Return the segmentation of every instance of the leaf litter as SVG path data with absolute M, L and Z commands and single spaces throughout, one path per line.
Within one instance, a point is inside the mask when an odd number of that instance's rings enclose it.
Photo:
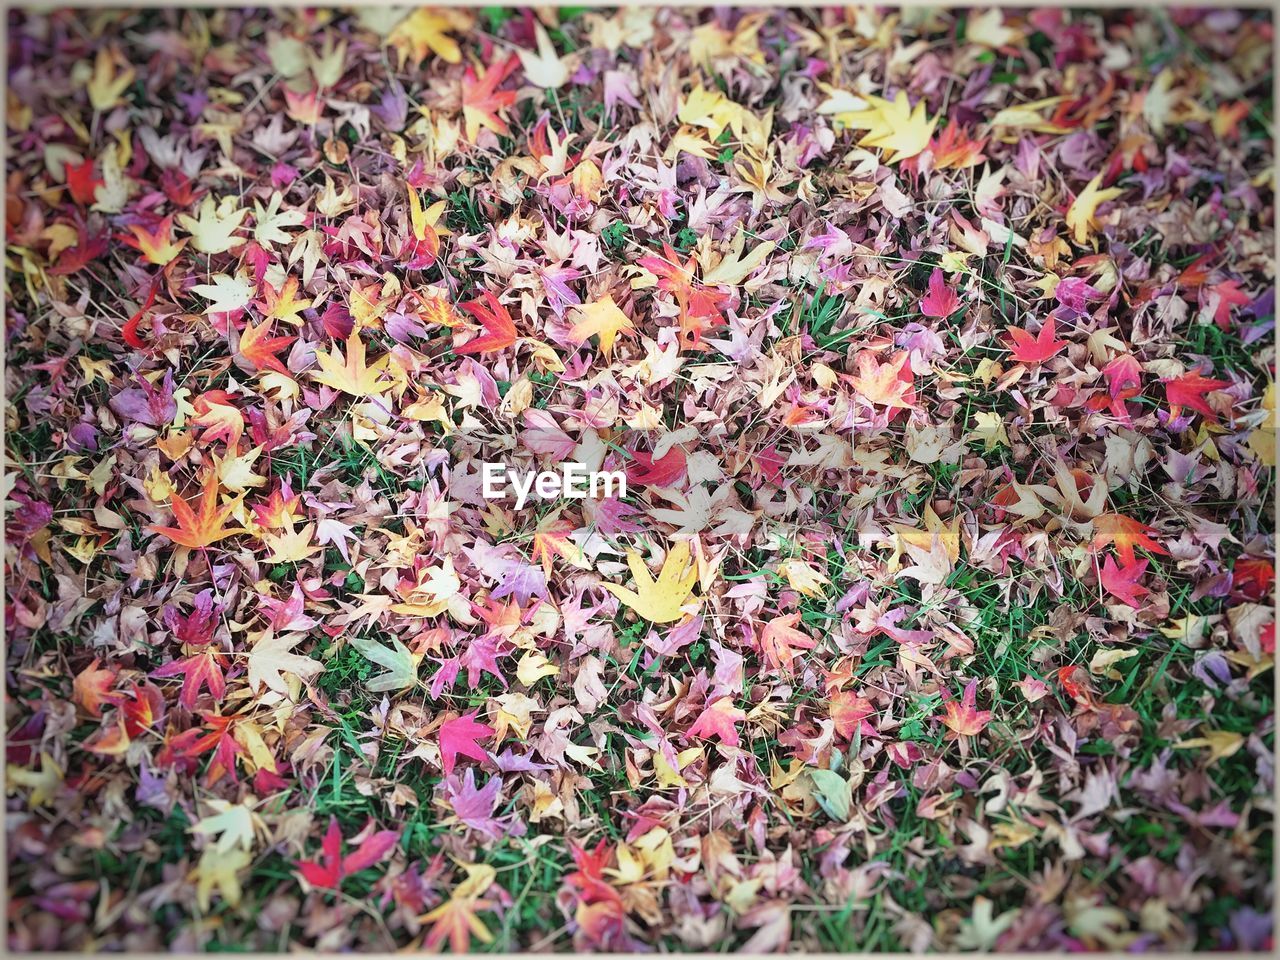
M 1263 11 L 1000 9 L 311 9 L 10 12 L 7 225 L 6 773 L 11 949 L 216 950 L 1270 950 L 1272 942 L 1275 387 L 1271 18 Z M 626 475 L 625 495 L 514 504 L 482 495 L 482 463 L 536 471 L 571 462 Z

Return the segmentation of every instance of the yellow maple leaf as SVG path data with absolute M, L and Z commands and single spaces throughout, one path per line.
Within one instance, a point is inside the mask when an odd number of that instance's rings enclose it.
M 216 254 L 226 252 L 244 243 L 244 238 L 233 236 L 250 212 L 248 208 L 237 208 L 235 197 L 226 197 L 218 204 L 211 195 L 206 195 L 197 211 L 197 218 L 182 213 L 177 216 L 178 224 L 190 233 L 192 247 L 202 253 Z
M 937 118 L 928 119 L 923 101 L 918 102 L 912 107 L 905 91 L 899 91 L 893 101 L 868 95 L 869 109 L 861 112 L 842 114 L 842 118 L 848 127 L 867 131 L 858 145 L 879 147 L 885 151 L 886 162 L 892 163 L 915 156 L 926 148 L 937 124 Z
M 1246 443 L 1263 465 L 1270 467 L 1276 466 L 1277 393 L 1275 384 L 1270 382 L 1264 390 L 1262 398 L 1262 408 L 1265 412 L 1265 418 L 1251 430 L 1247 437 Z
M 1188 749 L 1206 747 L 1210 748 L 1209 763 L 1211 764 L 1231 756 L 1240 750 L 1244 744 L 1244 737 L 1240 733 L 1222 730 L 1215 731 L 1205 731 L 1202 736 L 1180 741 L 1171 745 L 1176 749 Z
M 756 270 L 776 247 L 776 241 L 767 241 L 757 244 L 749 254 L 743 255 L 746 236 L 745 230 L 741 226 L 721 258 L 714 268 L 703 270 L 702 278 L 703 284 L 736 286 L 742 284 L 749 275 Z
M 6 776 L 9 793 L 15 792 L 15 788 L 22 787 L 30 789 L 28 801 L 30 809 L 50 803 L 64 779 L 64 772 L 56 763 L 50 754 L 43 751 L 40 755 L 41 768 L 39 772 L 10 764 L 6 768 Z
M 537 53 L 517 47 L 516 52 L 524 68 L 527 81 L 539 87 L 553 89 L 561 87 L 568 81 L 570 74 L 568 65 L 560 58 L 545 28 L 535 20 L 534 29 Z
M 718 91 L 704 89 L 700 83 L 682 100 L 677 113 L 677 118 L 681 123 L 707 128 L 712 140 L 717 139 L 726 127 L 732 127 L 735 133 L 740 135 L 744 122 L 744 109 L 738 104 L 728 99 Z
M 1092 232 L 1097 227 L 1096 216 L 1097 209 L 1101 204 L 1118 197 L 1123 193 L 1122 189 L 1114 187 L 1100 190 L 1101 173 L 1092 179 L 1085 188 L 1071 203 L 1066 214 L 1066 224 L 1073 234 L 1076 243 L 1082 245 L 1088 242 Z
M 793 558 L 784 561 L 778 565 L 778 573 L 786 578 L 791 588 L 805 595 L 813 597 L 824 597 L 823 587 L 831 581 L 807 562 Z
M 193 876 L 196 881 L 196 896 L 202 910 L 206 912 L 210 910 L 212 894 L 216 889 L 231 907 L 237 907 L 243 894 L 237 873 L 248 867 L 252 859 L 251 854 L 242 849 L 220 852 L 214 844 L 206 847 L 197 866 L 193 871 Z
M 461 62 L 462 54 L 458 44 L 448 33 L 468 28 L 471 19 L 461 10 L 425 8 L 417 9 L 393 28 L 387 37 L 387 43 L 399 52 L 402 66 L 411 59 L 419 63 L 430 54 L 434 54 L 449 63 L 454 64 Z
M 277 535 L 265 533 L 262 539 L 271 552 L 265 559 L 270 563 L 295 563 L 309 558 L 321 549 L 313 543 L 315 523 L 307 523 L 300 529 L 295 529 L 291 519 L 283 532 Z
M 214 454 L 214 467 L 215 473 L 224 488 L 231 493 L 245 493 L 251 487 L 259 487 L 266 484 L 266 478 L 253 470 L 254 465 L 263 452 L 264 446 L 260 444 L 241 456 L 229 455 L 221 459 Z
M 311 376 L 317 381 L 345 393 L 358 397 L 382 394 L 391 387 L 390 383 L 382 381 L 381 377 L 387 366 L 390 355 L 384 356 L 366 367 L 366 348 L 358 334 L 353 333 L 347 338 L 345 359 L 336 344 L 330 354 L 316 353 L 316 359 L 323 372 L 317 373 L 312 371 Z
M 667 623 L 679 620 L 685 613 L 682 607 L 689 599 L 697 578 L 696 567 L 690 563 L 690 548 L 688 542 L 682 541 L 669 551 L 656 581 L 652 578 L 638 553 L 633 550 L 627 550 L 627 561 L 637 586 L 636 592 L 614 584 L 602 584 L 603 588 L 612 593 L 637 614 L 654 623 Z
M 617 336 L 624 332 L 634 332 L 635 328 L 630 318 L 618 307 L 609 293 L 602 297 L 575 309 L 577 322 L 570 332 L 570 338 L 576 343 L 584 343 L 591 335 L 598 335 L 601 349 L 607 359 L 611 358 L 612 352 Z
M 87 85 L 91 105 L 97 111 L 105 111 L 115 106 L 120 100 L 125 90 L 134 80 L 136 72 L 132 66 L 126 65 L 125 69 L 117 72 L 117 62 L 111 51 L 102 46 L 97 52 L 92 75 Z

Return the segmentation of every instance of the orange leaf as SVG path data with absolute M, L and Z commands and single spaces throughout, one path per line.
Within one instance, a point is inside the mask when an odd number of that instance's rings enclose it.
M 796 650 L 802 649 L 811 650 L 816 646 L 816 641 L 800 630 L 795 628 L 800 619 L 800 613 L 793 613 L 787 616 L 775 618 L 766 624 L 761 634 L 760 643 L 767 661 L 773 669 L 783 671 L 788 674 L 792 673 Z
M 152 525 L 147 528 L 151 532 L 162 534 L 176 544 L 192 548 L 203 548 L 228 537 L 245 532 L 242 527 L 225 528 L 224 525 L 234 509 L 233 505 L 218 507 L 219 483 L 212 471 L 206 475 L 197 513 L 182 498 L 175 496 L 171 499 L 171 508 L 179 527 Z
M 293 336 L 275 337 L 269 336 L 273 322 L 269 319 L 256 327 L 248 323 L 240 336 L 239 351 L 257 370 L 272 370 L 289 377 L 288 372 L 276 354 L 297 339 Z
M 1114 544 L 1118 557 L 1123 565 L 1132 565 L 1135 560 L 1135 548 L 1139 547 L 1152 553 L 1168 556 L 1168 551 L 1148 535 L 1155 530 L 1141 522 L 1115 513 L 1104 513 L 1093 520 L 1094 536 L 1090 544 L 1090 550 L 1097 551 L 1109 544 Z

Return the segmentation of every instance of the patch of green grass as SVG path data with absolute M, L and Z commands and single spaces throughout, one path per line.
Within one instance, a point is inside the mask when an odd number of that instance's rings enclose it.
M 630 233 L 630 226 L 625 221 L 614 221 L 601 231 L 601 237 L 610 249 L 616 251 L 621 251 L 625 246 Z
M 446 208 L 446 222 L 450 229 L 456 232 L 471 234 L 484 234 L 488 228 L 488 219 L 472 192 L 462 189 L 448 193 L 448 204 Z
M 830 349 L 847 337 L 842 334 L 833 333 L 835 325 L 845 314 L 848 302 L 845 297 L 826 293 L 826 282 L 822 281 L 812 296 L 801 307 L 798 318 L 798 331 L 807 331 L 821 349 Z

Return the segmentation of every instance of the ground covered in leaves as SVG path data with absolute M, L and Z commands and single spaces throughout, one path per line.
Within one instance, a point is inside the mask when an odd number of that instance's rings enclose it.
M 8 938 L 12 949 L 481 949 L 514 950 L 1263 949 L 1272 943 L 1274 414 L 1271 20 L 1237 12 L 529 10 L 13 13 L 8 38 L 6 525 Z M 626 474 L 626 496 L 485 499 L 483 463 L 533 470 L 573 463 Z

